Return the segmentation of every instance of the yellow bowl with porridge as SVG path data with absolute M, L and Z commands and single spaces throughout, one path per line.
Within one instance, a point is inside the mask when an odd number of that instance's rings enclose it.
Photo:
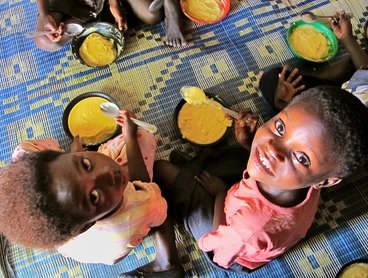
M 296 57 L 309 61 L 321 63 L 321 62 L 325 62 L 333 58 L 336 54 L 338 50 L 338 42 L 336 37 L 329 27 L 319 22 L 308 23 L 301 20 L 291 25 L 288 31 L 287 35 L 287 39 L 288 45 L 291 51 Z

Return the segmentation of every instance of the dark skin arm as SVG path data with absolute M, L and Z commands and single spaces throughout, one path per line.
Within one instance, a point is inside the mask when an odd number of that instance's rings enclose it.
M 137 126 L 130 120 L 130 116 L 131 117 L 135 118 L 134 114 L 130 111 L 126 110 L 121 110 L 121 115 L 115 118 L 116 122 L 123 128 L 122 132 L 125 136 L 128 163 L 129 181 L 135 181 L 150 182 L 150 178 L 148 174 L 138 142 L 137 137 Z
M 352 33 L 352 26 L 350 21 L 350 17 L 344 12 L 339 12 L 334 15 L 334 19 L 331 19 L 331 27 L 336 36 L 342 43 L 348 52 L 355 67 L 357 69 L 368 66 L 368 56 L 360 45 L 354 37 Z
M 235 123 L 234 131 L 237 142 L 250 152 L 250 149 L 251 145 L 256 129 L 257 124 L 259 118 L 248 108 L 238 111 L 239 116 L 238 119 L 234 119 Z
M 219 225 L 226 225 L 226 220 L 224 208 L 225 203 L 225 199 L 228 189 L 225 183 L 219 178 L 211 175 L 208 172 L 204 171 L 198 176 L 194 177 L 196 180 L 207 192 L 210 195 L 215 199 L 214 210 L 214 216 L 212 226 L 212 231 L 216 231 Z

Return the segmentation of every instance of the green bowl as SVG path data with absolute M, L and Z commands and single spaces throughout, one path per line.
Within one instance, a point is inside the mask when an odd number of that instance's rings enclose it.
M 333 58 L 336 54 L 338 50 L 338 41 L 335 35 L 331 29 L 323 23 L 316 21 L 312 23 L 308 23 L 302 20 L 299 20 L 291 25 L 288 30 L 287 35 L 287 42 L 290 49 L 293 54 L 297 57 L 304 60 L 320 63 L 325 62 Z M 307 26 L 305 25 L 313 27 L 316 31 L 317 31 L 323 34 L 326 38 L 328 42 L 329 49 L 328 54 L 324 59 L 319 60 L 315 60 L 308 57 L 306 57 L 297 52 L 293 47 L 290 41 L 290 37 L 293 31 L 297 28 L 301 26 Z

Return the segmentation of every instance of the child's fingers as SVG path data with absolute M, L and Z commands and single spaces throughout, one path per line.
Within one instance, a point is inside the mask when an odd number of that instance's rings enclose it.
M 299 92 L 305 89 L 305 85 L 302 85 L 300 86 L 296 88 L 295 87 L 295 92 Z
M 284 66 L 282 69 L 281 73 L 279 75 L 279 79 L 280 81 L 284 81 L 285 79 L 286 74 L 288 70 L 288 66 Z
M 286 80 L 287 82 L 292 83 L 292 82 L 298 75 L 298 69 L 296 68 L 294 68 L 291 72 L 287 79 Z
M 302 77 L 300 74 L 292 83 L 291 81 L 291 85 L 295 88 L 302 79 Z

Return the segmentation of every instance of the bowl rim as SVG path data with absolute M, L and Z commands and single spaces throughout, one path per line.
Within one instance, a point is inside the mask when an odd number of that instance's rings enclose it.
M 230 0 L 220 0 L 222 5 L 223 11 L 222 15 L 217 19 L 213 21 L 206 21 L 198 19 L 190 15 L 185 8 L 185 7 L 184 3 L 188 0 L 180 0 L 180 6 L 183 13 L 191 20 L 198 23 L 206 25 L 209 24 L 214 24 L 219 22 L 225 18 L 228 14 L 230 10 L 230 6 L 231 2 Z
M 368 257 L 366 258 L 361 258 L 355 259 L 344 264 L 339 270 L 335 277 L 335 278 L 339 278 L 346 268 L 353 264 L 358 263 L 364 263 L 368 264 Z
M 229 133 L 231 129 L 232 125 L 228 127 L 222 136 L 216 141 L 212 143 L 208 144 L 202 144 L 196 143 L 192 141 L 187 138 L 184 138 L 179 127 L 178 122 L 178 118 L 179 112 L 185 103 L 188 103 L 183 99 L 182 98 L 175 108 L 173 117 L 174 125 L 179 134 L 181 139 L 195 146 L 202 147 L 208 147 L 219 144 L 221 142 L 226 138 Z M 227 108 L 229 108 L 229 107 L 225 101 L 219 96 L 214 94 L 205 92 L 206 96 L 209 98 L 214 100 L 218 102 L 223 106 Z
M 309 23 L 302 20 L 298 20 L 290 25 L 287 32 L 287 44 L 289 48 L 293 55 L 300 59 L 308 61 L 317 63 L 321 63 L 326 62 L 332 59 L 337 53 L 339 48 L 339 44 L 335 34 L 333 32 L 327 25 L 318 21 L 312 22 L 314 23 Z M 290 36 L 293 30 L 298 27 L 301 26 L 306 26 L 304 25 L 310 26 L 314 28 L 319 32 L 324 34 L 324 35 L 332 46 L 332 49 L 330 46 L 329 51 L 329 53 L 327 57 L 321 60 L 315 60 L 307 58 L 299 54 L 292 46 L 290 42 Z M 322 33 L 321 31 L 322 28 Z
M 95 91 L 93 92 L 87 92 L 77 96 L 70 101 L 65 108 L 63 112 L 62 121 L 62 123 L 64 131 L 69 138 L 73 139 L 74 137 L 71 133 L 69 129 L 68 122 L 68 118 L 71 111 L 74 106 L 78 103 L 84 99 L 91 97 L 101 97 L 105 99 L 110 102 L 112 102 L 119 106 L 119 105 L 115 99 L 109 95 L 102 92 L 99 92 Z M 116 124 L 116 132 L 112 133 L 110 137 L 105 140 L 104 141 L 97 144 L 82 144 L 89 147 L 98 146 L 106 142 L 116 136 L 120 133 L 120 126 Z
M 71 41 L 71 51 L 75 59 L 80 63 L 88 67 L 93 68 L 101 68 L 106 67 L 112 64 L 118 60 L 122 55 L 123 51 L 125 48 L 125 38 L 124 33 L 117 28 L 117 26 L 108 22 L 92 22 L 85 25 L 84 24 L 84 29 L 81 33 L 76 36 L 75 35 Z M 122 49 L 119 55 L 117 55 L 115 59 L 110 63 L 106 65 L 102 66 L 94 66 L 86 64 L 77 54 L 79 48 L 82 44 L 89 34 L 85 36 L 85 34 L 89 28 L 96 28 L 97 25 L 97 29 L 100 26 L 107 26 L 113 28 L 121 34 L 121 41 L 120 41 Z M 105 35 L 101 33 L 96 30 L 95 32 L 91 32 L 90 34 L 95 33 L 97 33 L 105 37 Z M 78 45 L 79 47 L 77 47 L 77 43 L 78 40 L 82 40 Z

